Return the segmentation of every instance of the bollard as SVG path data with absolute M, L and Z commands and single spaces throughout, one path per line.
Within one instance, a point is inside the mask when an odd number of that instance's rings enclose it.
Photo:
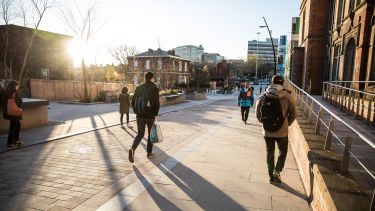
M 316 123 L 315 128 L 315 134 L 319 135 L 320 133 L 321 123 L 322 109 L 320 106 L 319 110 Z
M 360 110 L 361 98 L 359 93 L 356 95 L 358 96 L 357 99 L 357 108 L 355 114 L 357 115 L 355 115 L 358 120 L 360 113 L 359 112 Z
M 326 135 L 325 143 L 324 148 L 326 150 L 331 150 L 332 136 L 332 130 L 334 126 L 333 118 L 331 115 L 331 117 L 328 128 Z
M 348 136 L 346 139 L 345 147 L 344 150 L 343 155 L 341 160 L 340 171 L 343 174 L 347 174 L 349 170 L 350 157 L 350 153 L 352 142 L 352 138 L 350 132 Z
M 313 99 L 311 100 L 310 111 L 308 115 L 308 124 L 312 123 L 311 122 L 312 115 L 314 111 L 314 103 Z
M 368 107 L 367 118 L 366 118 L 368 122 L 371 122 L 371 117 L 372 109 L 372 105 L 374 96 L 372 94 L 371 96 L 368 103 Z
M 348 103 L 347 110 L 350 111 L 351 111 L 351 107 L 352 95 L 352 91 L 350 88 L 349 92 Z
M 364 116 L 365 102 L 366 98 L 365 95 L 367 94 L 363 94 L 361 106 L 362 110 L 361 111 L 360 118 L 363 118 Z
M 306 94 L 305 102 L 304 111 L 303 112 L 303 116 L 306 116 L 306 112 L 308 108 L 308 97 Z

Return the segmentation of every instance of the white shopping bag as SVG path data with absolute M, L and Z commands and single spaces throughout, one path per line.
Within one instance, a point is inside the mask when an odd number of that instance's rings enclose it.
M 155 121 L 151 129 L 150 134 L 150 142 L 153 143 L 159 143 L 163 141 L 163 137 L 161 129 L 159 124 L 155 118 Z

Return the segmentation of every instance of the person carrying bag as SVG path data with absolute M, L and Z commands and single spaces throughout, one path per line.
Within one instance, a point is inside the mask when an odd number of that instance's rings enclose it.
M 19 147 L 23 145 L 23 144 L 22 140 L 21 142 L 19 136 L 21 125 L 20 121 L 22 120 L 22 99 L 23 98 L 19 97 L 18 91 L 19 89 L 19 85 L 18 81 L 13 80 L 8 83 L 8 84 L 6 88 L 4 96 L 3 109 L 3 118 L 10 121 L 8 135 L 8 139 L 7 146 L 8 144 L 8 149 L 13 149 Z

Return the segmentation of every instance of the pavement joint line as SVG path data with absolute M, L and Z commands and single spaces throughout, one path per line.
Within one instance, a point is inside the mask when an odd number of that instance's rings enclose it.
M 191 154 L 193 153 L 194 149 L 196 149 L 201 145 L 214 133 L 218 131 L 218 129 L 228 123 L 224 118 L 221 122 L 214 126 L 208 131 L 198 137 L 182 149 L 161 163 L 145 174 L 142 174 L 142 178 L 134 182 L 128 187 L 123 190 L 118 194 L 110 199 L 105 203 L 98 208 L 97 211 L 104 211 L 109 210 L 113 211 L 122 210 L 127 207 L 130 203 L 144 192 L 148 188 L 160 178 L 167 172 L 174 173 L 170 171 L 179 163 Z M 134 171 L 128 175 L 132 177 L 137 176 Z M 184 151 L 185 148 L 192 149 L 192 151 Z M 134 195 L 134 190 L 136 192 Z
M 37 143 L 27 145 L 10 150 L 7 149 L 3 151 L 0 151 L 0 153 L 4 153 L 10 151 L 22 149 L 24 148 L 33 146 L 50 142 L 57 141 L 63 139 L 80 135 L 87 133 L 96 131 L 120 125 L 120 123 L 114 123 L 116 124 L 111 124 L 92 128 L 84 130 L 74 132 L 49 138 L 46 139 Z M 160 115 L 166 114 L 177 111 L 181 110 L 188 109 L 200 106 L 207 105 L 214 103 L 221 100 L 228 100 L 224 98 L 222 99 L 215 99 L 212 101 L 205 103 L 198 103 L 194 105 L 182 107 L 183 108 L 178 108 L 166 111 L 159 114 Z M 133 122 L 137 119 L 133 119 L 128 122 Z

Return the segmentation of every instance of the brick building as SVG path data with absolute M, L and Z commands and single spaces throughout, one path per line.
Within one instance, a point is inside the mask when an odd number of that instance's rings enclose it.
M 72 79 L 73 59 L 69 53 L 69 45 L 73 38 L 73 37 L 65 35 L 39 30 L 35 30 L 31 28 L 23 27 L 15 25 L 7 25 L 9 26 L 0 25 L 0 69 L 1 67 L 0 78 L 10 79 L 10 73 L 9 68 L 12 68 L 12 78 L 17 80 L 27 48 L 33 34 L 35 34 L 35 38 L 32 47 L 29 58 L 27 62 L 25 79 L 32 78 L 38 79 L 42 78 L 55 79 Z M 8 33 L 9 40 L 8 51 L 5 51 L 6 47 L 4 36 L 6 28 Z M 5 52 L 6 54 L 6 66 L 2 65 L 4 60 Z
M 137 55 L 128 57 L 128 64 L 129 70 L 126 72 L 125 79 L 128 83 L 131 83 L 136 85 L 141 84 L 144 80 L 144 74 L 149 71 L 152 71 L 155 75 L 155 82 L 162 88 L 174 88 L 180 85 L 188 85 L 190 81 L 191 62 L 189 60 L 176 56 L 171 52 L 164 51 L 160 49 L 155 50 L 149 49 L 148 51 L 141 53 Z
M 299 44 L 292 52 L 292 80 L 296 82 L 300 83 L 301 87 L 313 94 L 320 94 L 322 89 L 322 82 L 330 80 L 355 81 L 375 80 L 374 67 L 375 60 L 374 47 L 375 43 L 374 30 L 374 1 L 358 0 L 338 0 L 334 1 L 318 0 L 301 0 Z

